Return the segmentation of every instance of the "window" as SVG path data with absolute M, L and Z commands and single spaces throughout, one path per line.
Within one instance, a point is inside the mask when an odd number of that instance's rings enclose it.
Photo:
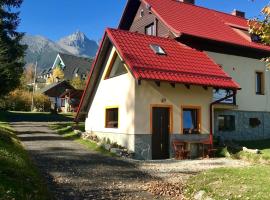
M 118 108 L 109 108 L 107 109 L 106 110 L 105 123 L 105 127 L 108 128 L 118 128 Z
M 145 27 L 145 33 L 146 35 L 150 35 L 155 36 L 156 34 L 156 28 L 154 23 L 151 24 Z
M 234 131 L 235 129 L 235 116 L 231 115 L 220 115 L 222 116 L 218 116 L 218 130 L 221 131 Z
M 264 88 L 264 85 L 263 80 L 264 82 L 263 72 L 256 72 L 256 81 L 255 79 L 256 83 L 256 94 L 259 95 L 263 95 L 264 91 L 263 92 Z
M 144 15 L 144 10 L 142 8 L 140 11 L 140 17 L 142 18 Z
M 254 128 L 257 127 L 261 124 L 261 121 L 257 118 L 249 118 L 249 123 L 250 127 Z
M 113 59 L 112 64 L 109 69 L 105 77 L 105 79 L 107 79 L 122 75 L 123 74 L 127 73 L 127 70 L 124 65 L 122 61 L 118 55 L 116 54 L 115 54 Z
M 66 98 L 62 98 L 61 101 L 61 107 L 65 107 L 66 100 L 64 99 Z
M 161 46 L 155 44 L 151 44 L 150 46 L 152 50 L 153 50 L 155 54 L 162 55 L 166 55 L 165 51 L 164 50 Z
M 198 133 L 200 132 L 200 109 L 188 108 L 184 108 L 183 111 L 183 134 Z

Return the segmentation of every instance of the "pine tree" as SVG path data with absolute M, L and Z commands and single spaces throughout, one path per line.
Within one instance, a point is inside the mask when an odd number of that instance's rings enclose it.
M 0 0 L 0 98 L 7 94 L 11 91 L 15 89 L 20 83 L 20 79 L 23 72 L 24 60 L 24 55 L 26 46 L 20 44 L 23 34 L 16 31 L 18 26 L 20 22 L 19 16 L 19 12 L 13 12 L 12 10 L 18 9 L 21 5 L 23 0 Z

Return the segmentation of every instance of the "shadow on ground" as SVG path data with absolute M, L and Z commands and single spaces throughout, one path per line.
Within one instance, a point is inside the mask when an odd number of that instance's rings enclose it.
M 33 160 L 47 180 L 49 187 L 56 199 L 61 199 L 65 200 L 74 199 L 155 199 L 152 195 L 139 187 L 145 182 L 157 180 L 146 172 L 139 170 L 136 164 L 122 159 L 105 156 L 96 152 L 87 150 L 82 145 L 64 138 L 56 134 L 43 124 L 47 122 L 13 122 L 11 123 L 18 133 L 18 136 L 30 154 Z
M 6 120 L 8 120 L 10 122 L 66 122 L 73 121 L 73 119 L 74 119 L 72 115 L 60 114 L 42 113 L 24 112 L 6 112 L 4 113 Z

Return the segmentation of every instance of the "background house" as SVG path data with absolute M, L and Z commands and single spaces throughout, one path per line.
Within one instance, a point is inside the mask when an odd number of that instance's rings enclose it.
M 57 67 L 59 67 L 63 70 L 64 74 L 64 80 L 71 80 L 76 77 L 78 77 L 84 80 L 86 79 L 90 69 L 92 63 L 92 59 L 87 58 L 83 57 L 79 57 L 71 55 L 60 53 L 59 53 L 56 58 L 52 67 L 49 68 L 44 70 L 40 73 L 39 78 L 42 78 L 46 80 L 52 76 L 53 69 Z

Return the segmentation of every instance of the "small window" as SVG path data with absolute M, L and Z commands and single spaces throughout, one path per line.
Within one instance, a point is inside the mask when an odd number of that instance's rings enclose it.
M 250 117 L 249 122 L 250 127 L 254 128 L 259 126 L 261 123 L 261 121 L 257 118 L 251 118 Z
M 200 113 L 200 109 L 183 109 L 183 134 L 194 134 L 199 133 L 200 129 L 200 124 L 199 119 Z
M 140 11 L 140 17 L 143 17 L 144 15 L 144 10 L 142 8 Z
M 256 94 L 259 95 L 263 95 L 264 91 L 263 92 L 264 88 L 264 85 L 263 80 L 264 80 L 263 76 L 263 72 L 256 72 Z
M 62 98 L 61 101 L 61 107 L 65 107 L 66 100 L 64 99 L 66 98 Z
M 155 36 L 156 34 L 156 28 L 154 23 L 151 24 L 145 27 L 145 33 L 146 35 L 150 35 Z
M 218 130 L 221 131 L 234 131 L 235 129 L 235 116 L 231 115 L 220 115 L 222 116 L 218 116 Z
M 113 60 L 113 64 L 110 67 L 110 68 L 107 73 L 105 79 L 107 79 L 122 75 L 128 72 L 127 71 L 127 70 L 124 65 L 122 61 L 118 55 L 116 54 Z
M 150 45 L 151 48 L 156 54 L 161 55 L 166 55 L 165 51 L 164 50 L 161 46 L 153 44 Z
M 106 116 L 105 116 L 106 118 L 105 121 L 106 119 L 105 124 L 106 122 L 105 127 L 108 128 L 118 128 L 118 108 L 109 108 L 107 109 L 106 110 Z

